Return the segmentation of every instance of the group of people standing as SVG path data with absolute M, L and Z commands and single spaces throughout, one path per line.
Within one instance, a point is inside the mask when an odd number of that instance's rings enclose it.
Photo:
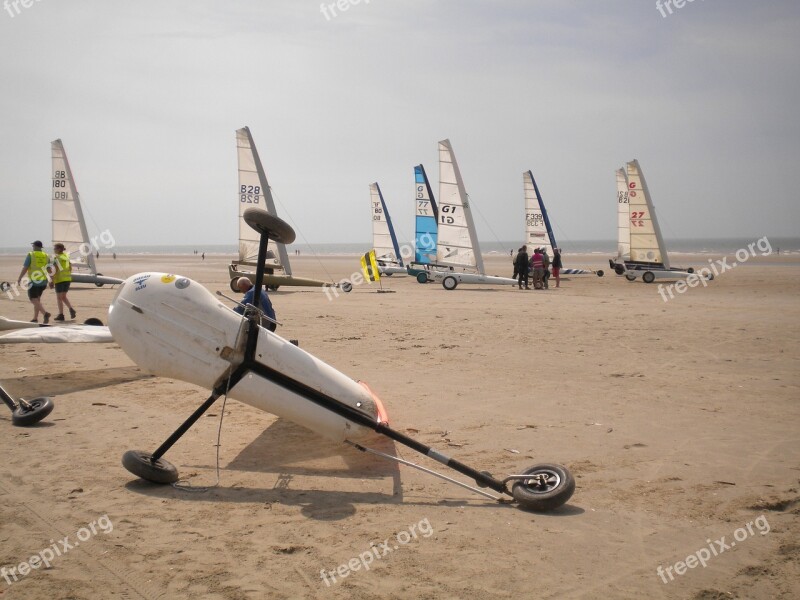
M 555 279 L 557 288 L 560 287 L 560 272 L 562 265 L 560 249 L 554 248 L 552 262 L 545 248 L 535 248 L 533 254 L 529 257 L 527 246 L 523 245 L 519 250 L 513 262 L 514 266 L 514 278 L 518 280 L 519 289 L 529 289 L 529 277 L 533 275 L 533 289 L 548 289 L 552 269 L 552 275 Z
M 51 257 L 44 251 L 42 242 L 37 240 L 32 243 L 32 251 L 27 254 L 16 284 L 21 285 L 23 276 L 27 274 L 30 284 L 27 291 L 28 297 L 34 308 L 34 317 L 31 322 L 37 323 L 41 312 L 44 324 L 49 323 L 51 315 L 44 307 L 41 301 L 41 297 L 48 286 L 55 289 L 59 313 L 53 321 L 64 321 L 64 307 L 68 307 L 71 319 L 75 319 L 77 313 L 66 296 L 72 280 L 71 274 L 72 264 L 63 244 L 59 243 L 54 244 L 54 250 L 55 254 Z

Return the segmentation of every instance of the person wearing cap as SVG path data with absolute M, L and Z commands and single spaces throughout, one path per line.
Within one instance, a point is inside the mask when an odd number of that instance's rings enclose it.
M 65 251 L 65 246 L 61 243 L 56 243 L 53 248 L 56 253 L 53 257 L 51 265 L 52 280 L 49 287 L 55 288 L 59 312 L 53 321 L 64 321 L 64 305 L 68 307 L 70 313 L 70 317 L 74 320 L 77 314 L 67 297 L 67 293 L 70 287 L 71 281 L 71 263 L 69 255 Z
M 245 294 L 240 304 L 235 307 L 234 311 L 240 314 L 244 314 L 244 307 L 248 304 L 255 306 L 254 300 L 255 290 L 253 283 L 246 277 L 240 277 L 237 281 L 236 285 L 240 292 Z M 264 288 L 261 288 L 261 309 L 266 317 L 272 320 L 265 323 L 265 327 L 271 331 L 275 331 L 277 325 L 271 321 L 276 321 L 276 315 L 272 305 Z
M 43 244 L 39 240 L 32 242 L 32 251 L 28 253 L 25 259 L 23 267 L 18 277 L 17 284 L 20 285 L 23 277 L 26 273 L 30 283 L 27 293 L 30 301 L 34 307 L 34 318 L 30 321 L 38 323 L 39 312 L 43 314 L 43 321 L 46 325 L 49 321 L 51 314 L 45 310 L 41 302 L 41 296 L 47 287 L 49 276 L 47 271 L 47 267 L 50 261 L 48 256 L 43 250 Z

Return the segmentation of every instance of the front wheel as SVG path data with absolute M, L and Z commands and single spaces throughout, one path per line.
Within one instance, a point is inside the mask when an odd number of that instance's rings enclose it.
M 104 283 L 100 282 L 95 282 L 96 287 L 103 287 L 104 285 Z M 101 273 L 96 273 L 97 278 L 98 277 L 102 277 L 104 275 Z
M 598 277 L 603 277 L 604 275 L 604 271 L 602 270 L 598 270 L 596 273 Z
M 423 284 L 429 283 L 428 282 L 428 276 L 426 272 L 421 272 L 416 275 L 416 279 L 418 283 Z
M 55 405 L 49 397 L 40 397 L 27 402 L 28 407 L 21 405 L 16 408 L 12 413 L 12 424 L 16 426 L 29 426 L 39 422 L 51 413 Z
M 636 280 L 636 276 L 632 274 L 626 272 L 625 277 L 629 282 L 632 282 Z
M 644 282 L 649 284 L 654 282 L 653 281 L 655 280 L 655 276 L 652 272 L 648 271 L 643 274 L 642 279 Z
M 234 292 L 239 292 L 238 286 L 237 285 L 238 277 L 237 277 L 230 279 L 230 289 Z
M 128 471 L 142 479 L 153 483 L 164 484 L 170 484 L 178 481 L 178 473 L 176 467 L 162 458 L 152 462 L 152 455 L 142 451 L 129 450 L 122 456 L 122 464 Z
M 0 282 L 0 291 L 5 292 L 11 288 L 11 286 L 10 282 L 2 281 L 4 282 Z
M 267 288 L 269 291 L 273 291 L 274 292 L 278 290 L 280 286 L 278 285 L 268 285 Z
M 442 284 L 444 288 L 449 291 L 455 290 L 458 284 L 458 280 L 452 276 L 448 276 L 443 279 Z
M 693 267 L 689 267 L 687 270 L 687 271 L 689 274 L 693 274 L 695 271 Z
M 624 275 L 625 271 L 625 267 L 620 264 L 618 264 L 614 266 L 614 270 L 617 275 Z
M 515 482 L 512 486 L 512 495 L 522 508 L 529 510 L 540 512 L 553 510 L 565 504 L 571 497 L 575 490 L 575 481 L 571 474 L 566 467 L 558 464 L 540 464 L 529 468 L 521 474 L 531 476 Z
M 351 283 L 349 282 L 343 282 L 341 285 L 341 289 L 346 293 L 348 293 L 352 291 L 353 287 Z

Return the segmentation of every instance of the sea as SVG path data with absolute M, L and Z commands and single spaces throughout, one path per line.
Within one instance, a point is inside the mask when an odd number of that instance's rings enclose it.
M 682 239 L 666 239 L 666 245 L 671 255 L 684 253 L 716 255 L 731 255 L 740 249 L 747 249 L 750 244 L 754 244 L 756 254 L 778 253 L 783 254 L 800 255 L 800 238 L 774 237 L 756 238 Z M 150 245 L 144 246 L 118 245 L 111 248 L 99 248 L 101 254 L 109 254 L 113 252 L 119 255 L 148 255 L 153 254 L 189 255 L 204 253 L 208 256 L 237 254 L 238 248 L 236 244 L 201 244 L 196 245 Z M 298 243 L 286 247 L 290 256 L 298 253 L 302 255 L 359 256 L 372 246 L 369 241 L 357 242 L 317 244 L 313 245 Z M 595 254 L 603 256 L 611 256 L 616 254 L 617 243 L 613 240 L 562 240 L 560 245 L 564 254 Z M 482 254 L 508 254 L 522 244 L 518 241 L 480 241 Z M 28 245 L 21 247 L 0 247 L 0 255 L 23 255 L 31 249 Z

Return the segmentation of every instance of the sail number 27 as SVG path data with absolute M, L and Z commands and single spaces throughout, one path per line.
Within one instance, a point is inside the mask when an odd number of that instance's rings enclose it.
M 240 202 L 244 203 L 259 204 L 260 192 L 260 186 L 246 185 L 240 185 Z

